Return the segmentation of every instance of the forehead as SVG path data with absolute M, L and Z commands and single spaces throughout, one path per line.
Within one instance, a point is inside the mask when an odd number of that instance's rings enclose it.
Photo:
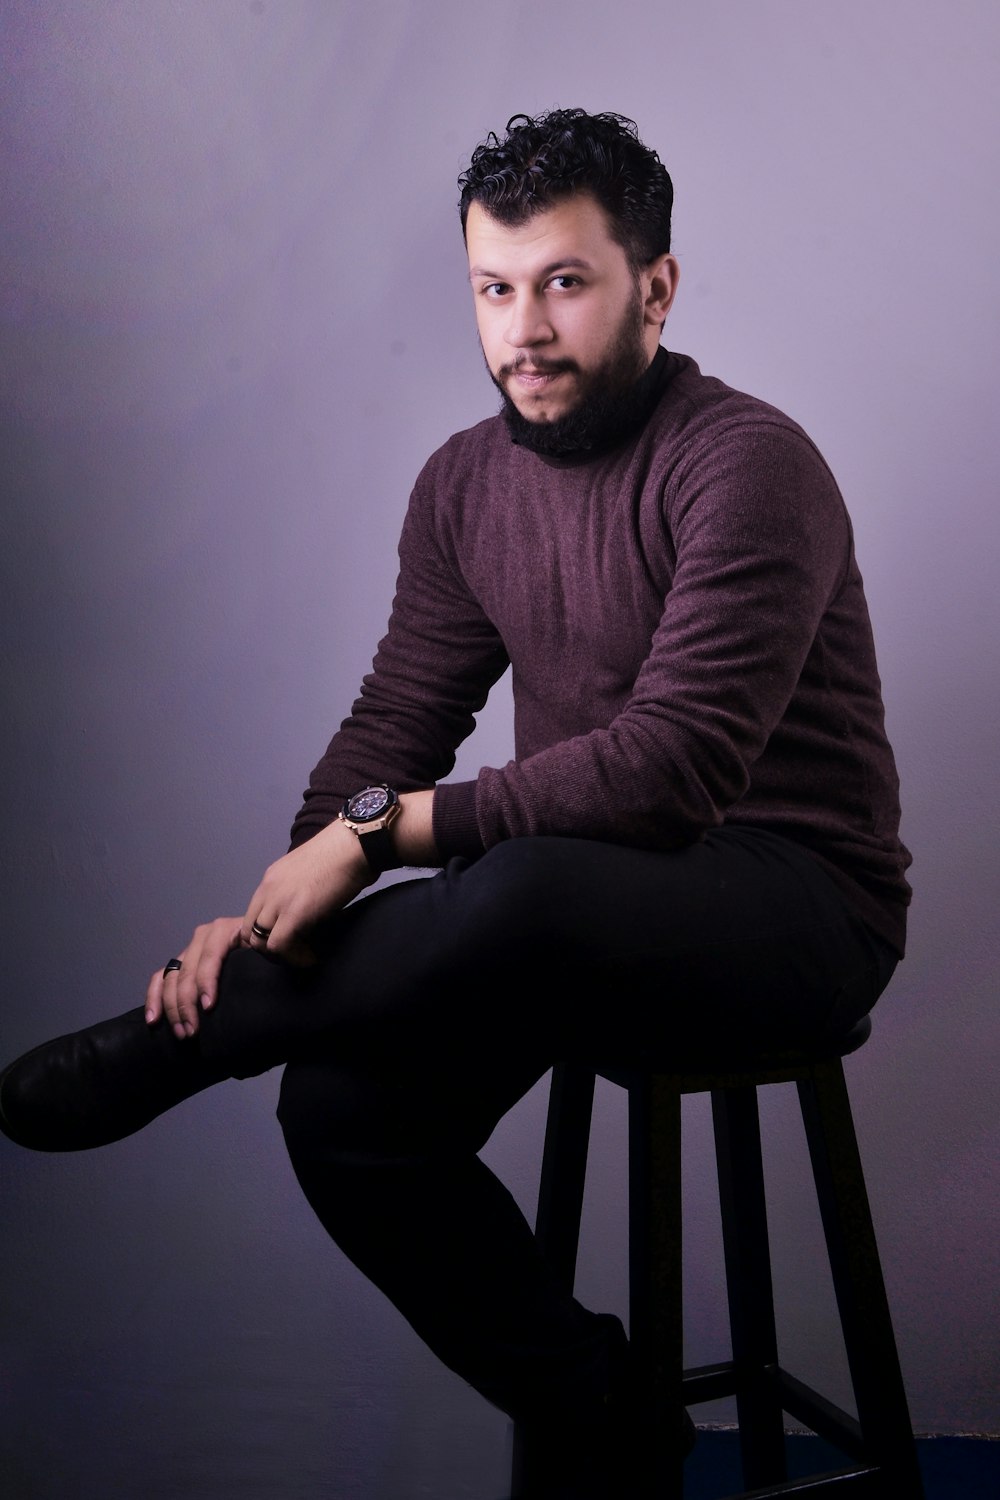
M 625 251 L 613 238 L 606 212 L 589 193 L 577 193 L 544 208 L 519 225 L 505 225 L 494 219 L 476 201 L 470 206 L 466 223 L 466 240 L 471 276 L 519 272 L 526 273 L 575 260 L 601 267 L 619 260 L 626 264 Z

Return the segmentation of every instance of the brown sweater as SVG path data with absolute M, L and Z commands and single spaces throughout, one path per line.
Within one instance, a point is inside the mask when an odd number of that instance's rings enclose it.
M 500 417 L 452 437 L 425 465 L 413 492 L 400 543 L 401 570 L 389 628 L 354 707 L 314 772 L 291 837 L 297 845 L 334 817 L 346 795 L 373 780 L 404 790 L 435 786 L 434 827 L 441 856 L 476 855 L 505 838 L 557 834 L 668 850 L 725 822 L 770 829 L 804 844 L 818 857 L 868 924 L 902 953 L 909 857 L 898 839 L 898 780 L 887 740 L 870 624 L 847 514 L 832 474 L 807 435 L 781 412 L 701 374 L 693 360 L 660 350 L 653 372 L 660 394 L 646 425 L 621 444 L 597 455 L 562 461 L 544 459 L 513 444 Z M 454 766 L 454 753 L 508 662 L 513 666 L 516 759 L 502 768 L 484 768 L 474 781 L 438 785 Z

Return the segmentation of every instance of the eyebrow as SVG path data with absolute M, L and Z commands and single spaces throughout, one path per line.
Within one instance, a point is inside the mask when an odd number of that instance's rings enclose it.
M 545 279 L 561 270 L 568 269 L 582 269 L 589 270 L 593 269 L 592 264 L 579 257 L 566 257 L 551 263 L 543 268 L 539 274 L 540 279 Z M 506 277 L 499 273 L 477 266 L 472 266 L 469 271 L 469 280 L 480 277 L 500 281 L 506 281 Z

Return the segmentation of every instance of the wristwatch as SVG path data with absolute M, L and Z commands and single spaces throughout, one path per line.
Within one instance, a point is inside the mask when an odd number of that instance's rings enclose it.
M 338 816 L 358 837 L 361 848 L 373 872 L 380 874 L 398 864 L 390 831 L 390 826 L 401 810 L 398 794 L 385 783 L 364 788 L 348 798 Z

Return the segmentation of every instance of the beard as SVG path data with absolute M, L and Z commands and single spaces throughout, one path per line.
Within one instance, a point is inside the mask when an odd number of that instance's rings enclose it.
M 563 415 L 550 420 L 532 420 L 522 414 L 508 393 L 503 381 L 528 359 L 522 357 L 501 368 L 497 376 L 486 366 L 502 400 L 501 412 L 514 442 L 541 456 L 566 457 L 575 454 L 589 454 L 612 447 L 645 421 L 649 407 L 645 378 L 651 366 L 645 346 L 642 304 L 637 296 L 624 316 L 612 346 L 598 366 L 586 372 L 572 359 L 548 361 L 536 354 L 529 359 L 533 369 L 545 372 L 569 372 L 577 376 L 578 396 L 572 408 Z

